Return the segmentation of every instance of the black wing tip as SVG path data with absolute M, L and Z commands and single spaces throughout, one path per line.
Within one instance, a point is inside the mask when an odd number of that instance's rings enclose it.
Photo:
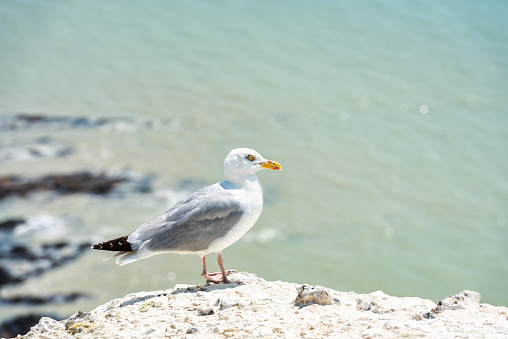
M 113 251 L 132 251 L 132 249 L 131 244 L 127 241 L 128 237 L 129 236 L 124 236 L 122 237 L 107 241 L 92 245 L 92 249 L 100 250 Z

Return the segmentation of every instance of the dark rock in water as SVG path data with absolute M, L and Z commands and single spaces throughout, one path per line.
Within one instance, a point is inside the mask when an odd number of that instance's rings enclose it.
M 12 260 L 17 259 L 21 259 L 28 260 L 32 261 L 37 259 L 37 256 L 32 253 L 27 247 L 20 245 L 15 245 L 11 247 L 9 251 L 5 251 L 5 250 L 0 251 L 0 259 L 3 258 L 7 258 Z
M 53 318 L 53 315 L 41 314 L 28 314 L 14 317 L 0 324 L 0 338 L 11 338 L 15 337 L 19 334 L 23 335 L 30 331 L 31 327 L 37 324 L 42 317 L 48 316 Z M 57 320 L 61 317 L 56 317 Z
M 20 114 L 16 116 L 19 121 L 24 121 L 32 123 L 35 122 L 39 122 L 44 121 L 49 119 L 41 115 L 32 115 L 24 114 Z
M 25 221 L 24 219 L 10 219 L 0 223 L 0 231 L 11 231 L 17 226 L 26 222 Z
M 21 283 L 23 280 L 17 277 L 15 277 L 7 270 L 1 266 L 0 267 L 0 286 L 14 284 Z
M 63 219 L 44 215 L 40 216 L 32 216 L 26 219 L 19 219 L 15 218 L 9 219 L 0 223 L 0 234 L 3 240 L 0 243 L 0 287 L 18 284 L 30 278 L 43 274 L 48 271 L 66 264 L 76 259 L 88 250 L 91 244 L 88 242 L 79 243 L 75 241 L 57 241 L 42 243 L 33 243 L 27 235 L 39 230 L 48 233 L 52 227 L 62 227 Z
M 0 131 L 9 131 L 32 128 L 66 129 L 85 129 L 98 128 L 103 126 L 122 127 L 134 127 L 153 128 L 153 122 L 149 121 L 141 121 L 131 118 L 99 118 L 95 119 L 84 117 L 50 116 L 39 114 L 17 114 L 17 115 L 0 118 Z
M 88 297 L 87 294 L 76 292 L 65 294 L 56 294 L 44 296 L 19 296 L 4 298 L 0 298 L 0 304 L 17 305 L 23 305 L 30 306 L 50 304 L 60 304 L 73 302 L 80 299 Z
M 40 275 L 50 270 L 64 265 L 76 259 L 80 256 L 90 247 L 90 243 L 70 243 L 58 242 L 60 243 L 46 244 L 33 248 L 28 245 L 13 243 L 10 246 L 4 245 L 0 247 L 0 287 L 10 285 L 15 285 L 35 276 Z M 19 267 L 24 267 L 21 271 Z
M 25 219 L 11 218 L 0 223 L 0 235 L 2 239 L 0 243 L 0 292 L 15 285 L 22 283 L 28 279 L 45 273 L 50 270 L 62 266 L 79 257 L 89 249 L 90 243 L 67 242 L 63 241 L 41 244 L 32 242 L 30 237 L 20 231 L 35 223 L 32 219 L 43 219 L 43 221 L 57 224 L 62 220 L 56 217 L 52 218 L 36 216 Z M 89 295 L 77 292 L 67 293 L 43 295 L 12 295 L 8 297 L 0 297 L 0 307 L 7 307 L 15 310 L 14 306 L 38 306 L 52 304 L 72 303 Z M 19 334 L 26 334 L 33 325 L 37 324 L 42 316 L 49 316 L 45 314 L 30 314 L 13 317 L 0 324 L 0 337 L 15 337 Z M 44 225 L 46 231 L 49 229 Z M 19 237 L 18 233 L 24 235 Z
M 127 172 L 120 174 L 110 174 L 100 173 L 98 174 L 84 171 L 70 174 L 55 174 L 34 178 L 12 175 L 0 177 L 0 200 L 10 197 L 23 197 L 35 192 L 52 191 L 61 194 L 75 194 L 82 193 L 86 194 L 103 195 L 114 193 L 121 196 L 127 193 L 137 192 L 138 193 L 150 193 L 153 176 L 147 175 L 137 175 Z M 13 224 L 7 223 L 3 226 L 0 225 L 0 232 L 3 228 Z
M 35 254 L 26 248 L 18 252 L 26 254 L 23 258 L 17 258 L 6 263 L 2 269 L 5 272 L 0 271 L 0 286 L 11 284 L 15 284 L 24 281 L 29 278 L 40 275 L 52 269 L 62 266 L 71 261 L 76 259 L 84 253 L 84 251 L 90 247 L 90 243 L 85 243 L 81 244 L 68 244 L 64 247 L 51 247 L 43 248 L 40 253 Z M 21 272 L 18 270 L 8 270 L 9 266 L 14 266 L 19 263 L 20 260 L 31 264 L 27 265 L 24 265 L 25 271 Z M 0 257 L 8 258 L 5 254 Z
M 48 175 L 38 178 L 29 178 L 11 175 L 11 176 L 0 177 L 0 200 L 14 196 L 22 197 L 34 192 L 43 191 L 55 191 L 61 194 L 88 193 L 89 194 L 106 194 L 112 191 L 116 185 L 127 179 L 122 177 L 109 176 L 105 174 L 95 174 L 88 172 L 78 172 L 78 173 L 62 175 Z
M 45 259 L 52 260 L 52 268 L 58 267 L 70 261 L 77 259 L 84 251 L 89 249 L 91 245 L 90 243 L 82 243 L 78 244 L 74 243 L 56 243 L 54 244 L 44 244 L 42 247 L 41 252 L 38 256 L 38 259 Z

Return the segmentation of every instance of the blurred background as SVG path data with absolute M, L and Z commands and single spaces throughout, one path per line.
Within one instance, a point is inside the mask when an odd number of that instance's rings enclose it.
M 108 300 L 143 290 L 165 290 L 178 283 L 202 284 L 200 258 L 194 255 L 163 255 L 118 268 L 113 260 L 98 264 L 110 253 L 88 250 L 89 244 L 128 234 L 144 222 L 165 212 L 170 206 L 196 189 L 222 180 L 224 158 L 233 147 L 249 147 L 282 164 L 283 172 L 262 171 L 258 175 L 265 191 L 265 208 L 257 224 L 246 236 L 223 252 L 226 268 L 256 273 L 264 279 L 323 285 L 337 290 L 367 293 L 379 290 L 394 296 L 418 296 L 436 301 L 467 288 L 479 292 L 487 304 L 508 305 L 508 88 L 508 4 L 503 1 L 468 2 L 458 1 L 316 1 L 112 1 L 104 2 L 3 0 L 0 6 L 0 289 L 0 321 L 3 333 L 26 331 L 15 326 L 47 315 L 62 319 L 78 310 L 89 311 Z M 110 188 L 96 191 L 59 185 L 59 175 L 79 186 L 110 179 Z M 212 255 L 208 260 L 211 271 L 219 269 Z

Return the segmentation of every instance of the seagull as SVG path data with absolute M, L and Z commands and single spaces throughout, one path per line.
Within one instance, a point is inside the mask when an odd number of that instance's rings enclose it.
M 121 266 L 127 264 L 162 253 L 197 254 L 201 257 L 203 270 L 201 276 L 211 282 L 229 284 L 226 271 L 223 264 L 222 251 L 240 239 L 255 223 L 261 214 L 263 206 L 263 191 L 256 172 L 262 169 L 281 170 L 281 165 L 274 161 L 267 160 L 254 150 L 247 148 L 238 148 L 232 150 L 224 160 L 224 181 L 199 189 L 188 197 L 178 202 L 165 213 L 143 224 L 130 235 L 92 245 L 93 249 L 118 252 L 105 260 L 120 256 L 115 263 Z M 206 255 L 217 252 L 217 260 L 221 273 L 208 273 L 206 263 Z

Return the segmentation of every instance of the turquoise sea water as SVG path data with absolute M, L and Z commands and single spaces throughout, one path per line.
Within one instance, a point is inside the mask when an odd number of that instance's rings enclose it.
M 283 165 L 283 172 L 259 172 L 265 193 L 265 207 L 259 222 L 243 239 L 224 251 L 225 267 L 254 272 L 265 279 L 317 284 L 340 290 L 367 293 L 378 290 L 397 296 L 418 296 L 436 301 L 467 288 L 481 293 L 483 302 L 508 306 L 508 63 L 508 4 L 503 1 L 468 2 L 460 1 L 371 2 L 339 1 L 106 1 L 0 1 L 0 116 L 9 116 L 19 112 L 95 118 L 126 117 L 153 122 L 153 128 L 102 128 L 94 130 L 54 130 L 34 129 L 0 132 L 3 141 L 46 136 L 74 147 L 76 152 L 65 158 L 1 161 L 0 174 L 27 174 L 64 173 L 80 169 L 115 171 L 127 168 L 139 174 L 154 173 L 154 194 L 112 199 L 85 196 L 43 197 L 0 202 L 0 218 L 46 214 L 69 217 L 73 220 L 58 237 L 97 241 L 128 234 L 144 221 L 161 214 L 192 189 L 222 180 L 222 160 L 233 147 L 251 147 Z M 97 263 L 107 255 L 90 251 L 77 261 L 3 293 L 7 295 L 84 291 L 92 297 L 72 304 L 40 307 L 39 311 L 69 315 L 78 309 L 87 311 L 109 299 L 140 290 L 167 289 L 178 283 L 202 283 L 198 256 L 164 255 L 119 268 L 113 262 Z M 1 318 L 28 311 L 28 307 L 0 307 Z

